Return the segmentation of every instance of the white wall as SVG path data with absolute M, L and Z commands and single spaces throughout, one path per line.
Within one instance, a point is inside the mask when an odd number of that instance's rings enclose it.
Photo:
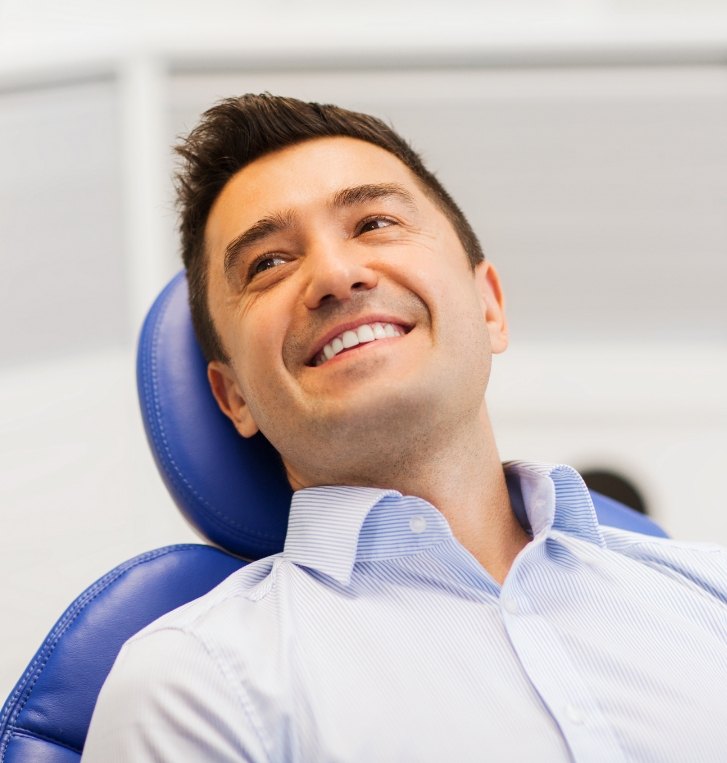
M 6 582 L 0 674 L 0 696 L 6 694 L 54 620 L 81 589 L 117 563 L 148 548 L 195 538 L 173 508 L 153 468 L 135 406 L 133 346 L 144 306 L 176 268 L 168 145 L 217 97 L 262 88 L 374 110 L 414 140 L 471 217 L 490 257 L 500 266 L 509 295 L 513 342 L 510 352 L 496 359 L 489 396 L 504 458 L 531 458 L 620 468 L 639 482 L 657 517 L 674 536 L 727 542 L 727 521 L 718 487 L 727 465 L 727 318 L 722 291 L 726 279 L 727 130 L 727 26 L 718 4 L 696 3 L 697 15 L 683 15 L 675 5 L 658 13 L 639 3 L 554 3 L 546 13 L 539 4 L 517 3 L 507 16 L 487 3 L 421 4 L 416 18 L 395 4 L 369 3 L 366 12 L 319 0 L 316 11 L 285 0 L 246 15 L 237 2 L 127 4 L 113 16 L 99 3 L 5 2 L 0 7 L 0 277 L 6 291 L 0 309 L 3 354 L 0 358 L 0 573 Z

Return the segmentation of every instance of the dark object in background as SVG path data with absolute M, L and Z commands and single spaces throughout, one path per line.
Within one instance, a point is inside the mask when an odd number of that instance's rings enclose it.
M 592 468 L 579 471 L 589 489 L 597 491 L 622 503 L 645 515 L 650 513 L 642 494 L 630 479 L 619 473 L 605 469 Z

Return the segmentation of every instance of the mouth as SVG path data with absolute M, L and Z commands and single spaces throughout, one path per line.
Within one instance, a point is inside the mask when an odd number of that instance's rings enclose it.
M 332 337 L 327 338 L 322 346 L 306 364 L 311 367 L 318 367 L 338 356 L 361 345 L 398 337 L 406 335 L 412 328 L 396 322 L 386 321 L 372 321 L 363 323 L 341 330 Z

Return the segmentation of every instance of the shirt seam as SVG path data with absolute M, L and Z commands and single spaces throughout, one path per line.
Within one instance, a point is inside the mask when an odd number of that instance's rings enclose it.
M 221 660 L 202 637 L 185 627 L 177 626 L 163 626 L 165 627 L 139 635 L 139 640 L 145 639 L 157 633 L 161 633 L 165 631 L 179 633 L 190 638 L 201 647 L 215 666 L 223 679 L 239 702 L 250 724 L 262 747 L 266 752 L 266 759 L 272 763 L 272 746 L 266 736 L 262 722 L 254 710 L 254 704 L 246 692 L 242 681 L 233 681 Z

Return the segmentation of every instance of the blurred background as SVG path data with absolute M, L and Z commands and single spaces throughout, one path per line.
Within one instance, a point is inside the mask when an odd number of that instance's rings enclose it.
M 58 615 L 83 588 L 122 560 L 153 547 L 196 539 L 170 501 L 155 471 L 139 419 L 134 378 L 134 346 L 145 310 L 179 265 L 171 180 L 174 139 L 193 127 L 200 113 L 220 97 L 263 90 L 370 111 L 386 119 L 413 142 L 465 210 L 505 282 L 511 328 L 512 348 L 495 360 L 489 398 L 503 457 L 567 462 L 590 473 L 601 491 L 616 478 L 627 480 L 648 512 L 676 538 L 727 542 L 724 482 L 727 471 L 727 11 L 725 2 L 624 0 L 498 3 L 486 0 L 422 0 L 416 5 L 370 0 L 364 5 L 318 1 L 270 0 L 264 5 L 228 0 L 127 0 L 123 5 L 89 0 L 0 0 L 0 471 L 0 574 L 4 584 L 0 695 L 3 699 Z

